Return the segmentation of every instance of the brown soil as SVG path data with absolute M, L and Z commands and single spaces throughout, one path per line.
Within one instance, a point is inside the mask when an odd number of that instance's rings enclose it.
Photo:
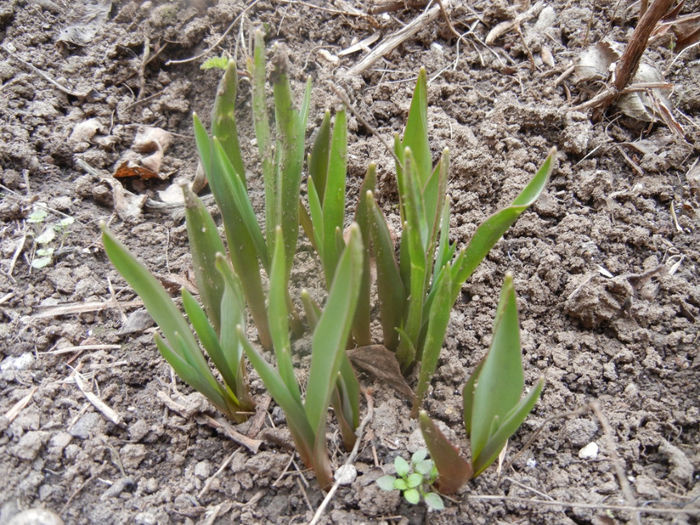
M 698 357 L 698 176 L 689 171 L 698 158 L 700 102 L 698 46 L 676 57 L 666 45 L 653 46 L 645 55 L 676 87 L 671 99 L 688 134 L 684 142 L 663 125 L 636 127 L 613 112 L 594 124 L 586 114 L 566 112 L 584 93 L 571 76 L 555 86 L 555 80 L 587 45 L 604 37 L 624 42 L 637 21 L 632 2 L 552 1 L 545 12 L 500 37 L 489 49 L 481 44 L 489 30 L 519 12 L 504 1 L 453 2 L 449 17 L 459 33 L 474 29 L 458 43 L 442 18 L 424 25 L 417 34 L 360 75 L 345 75 L 366 50 L 329 62 L 320 51 L 334 55 L 378 30 L 385 36 L 421 14 L 418 8 L 365 17 L 370 2 L 308 2 L 261 0 L 248 9 L 209 56 L 225 51 L 240 59 L 253 28 L 265 26 L 270 40 L 289 47 L 291 71 L 298 92 L 307 74 L 315 81 L 311 125 L 319 123 L 323 111 L 340 103 L 330 85 L 344 89 L 354 108 L 386 140 L 402 129 L 419 66 L 429 70 L 430 134 L 434 154 L 450 147 L 453 239 L 464 243 L 481 220 L 514 197 L 554 145 L 559 149 L 556 170 L 545 193 L 505 236 L 464 287 L 455 309 L 427 408 L 433 417 L 446 423 L 466 448 L 458 392 L 488 347 L 497 294 L 506 271 L 516 274 L 527 385 L 546 374 L 547 382 L 540 402 L 509 444 L 504 471 L 492 467 L 428 519 L 423 506 L 411 506 L 373 483 L 398 453 L 406 457 L 421 444 L 405 400 L 364 375 L 362 381 L 373 388 L 375 408 L 357 461 L 358 479 L 337 492 L 322 523 L 606 523 L 634 521 L 633 513 L 603 507 L 621 505 L 671 509 L 677 513 L 642 514 L 644 522 L 690 523 L 697 519 L 700 453 Z M 0 524 L 26 508 L 50 508 L 68 523 L 304 523 L 324 498 L 312 476 L 292 455 L 282 413 L 271 404 L 256 455 L 205 423 L 202 415 L 219 416 L 173 376 L 153 344 L 153 326 L 133 302 L 135 296 L 109 263 L 99 243 L 99 221 L 105 221 L 175 292 L 191 267 L 182 213 L 146 205 L 142 211 L 115 213 L 113 191 L 99 175 L 113 173 L 141 124 L 161 127 L 175 134 L 160 172 L 192 179 L 197 165 L 190 115 L 209 113 L 219 72 L 199 70 L 204 58 L 174 65 L 167 61 L 196 56 L 214 44 L 246 6 L 241 0 L 114 1 L 107 18 L 77 32 L 83 45 L 67 42 L 64 28 L 76 24 L 90 2 L 6 0 L 0 6 L 0 220 L 0 331 L 2 338 L 0 370 Z M 369 161 L 378 162 L 381 203 L 396 220 L 393 162 L 376 135 L 353 116 L 349 152 L 350 206 Z M 54 260 L 43 268 L 32 268 L 39 233 L 67 215 L 76 221 L 52 242 Z M 108 420 L 80 391 L 72 375 L 79 367 L 87 387 L 121 417 L 119 425 Z M 252 155 L 248 85 L 243 80 L 239 105 L 245 149 Z M 171 182 L 124 183 L 132 193 L 154 199 Z M 314 257 L 309 249 L 301 252 L 295 278 L 316 276 Z M 335 467 L 346 459 L 333 425 L 328 436 Z M 76 125 L 97 118 L 95 136 L 70 139 Z M 37 201 L 52 209 L 42 224 L 27 221 Z M 579 450 L 592 441 L 601 447 L 596 458 L 579 458 Z M 261 382 L 254 375 L 251 390 L 259 400 L 265 395 Z M 587 405 L 596 400 L 612 434 Z M 180 413 L 164 405 L 162 393 L 184 406 Z M 630 486 L 632 499 L 624 497 L 616 467 Z M 251 175 L 253 200 L 261 201 L 261 186 Z M 61 90 L 18 59 L 29 63 L 66 89 Z M 515 455 L 542 424 L 544 428 L 520 456 Z M 551 50 L 554 67 L 542 62 L 543 48 Z M 683 13 L 700 11 L 699 2 L 686 2 Z M 525 500 L 555 500 L 573 505 L 534 503 Z M 248 433 L 249 422 L 235 428 Z

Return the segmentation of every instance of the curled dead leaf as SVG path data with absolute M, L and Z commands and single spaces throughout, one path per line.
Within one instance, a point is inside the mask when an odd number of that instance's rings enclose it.
M 395 354 L 382 345 L 369 345 L 360 347 L 347 351 L 347 355 L 355 366 L 374 376 L 379 380 L 384 381 L 408 399 L 413 400 L 414 394 L 412 390 L 403 377 L 398 361 Z
M 134 139 L 132 147 L 133 150 L 139 153 L 152 153 L 160 150 L 163 154 L 167 150 L 172 140 L 172 134 L 165 130 L 155 127 L 145 127 L 138 132 Z

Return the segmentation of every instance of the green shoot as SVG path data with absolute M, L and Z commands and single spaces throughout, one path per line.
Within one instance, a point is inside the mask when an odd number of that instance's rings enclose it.
M 345 220 L 345 197 L 347 154 L 347 130 L 346 111 L 342 109 L 336 113 L 332 128 L 330 113 L 326 113 L 317 134 L 312 151 L 307 160 L 309 175 L 307 182 L 309 211 L 302 209 L 301 217 L 304 228 L 320 258 L 327 284 L 332 283 L 339 256 L 345 244 L 342 233 Z M 364 201 L 360 200 L 355 215 L 355 220 L 358 224 L 365 242 L 365 258 L 359 302 L 353 326 L 353 334 L 356 345 L 371 345 L 370 326 L 370 308 L 369 229 L 370 225 L 367 206 Z M 376 185 L 376 165 L 370 164 L 361 189 L 361 194 L 367 191 L 373 191 Z
M 366 208 L 371 249 L 377 263 L 377 286 L 385 346 L 394 352 L 403 372 L 407 374 L 418 362 L 420 370 L 412 414 L 416 416 L 436 367 L 449 320 L 449 314 L 463 285 L 496 242 L 515 221 L 537 198 L 545 186 L 553 167 L 554 150 L 547 158 L 542 167 L 509 207 L 496 212 L 479 227 L 466 247 L 458 252 L 455 244 L 449 242 L 450 210 L 446 193 L 449 164 L 449 152 L 444 150 L 436 166 L 432 167 L 427 131 L 427 79 L 425 70 L 421 70 L 414 93 L 403 138 L 395 137 L 394 148 L 403 232 L 396 260 L 394 247 L 387 223 L 371 192 L 366 192 L 364 203 Z
M 249 396 L 245 379 L 245 369 L 240 358 L 241 354 L 240 341 L 230 330 L 221 329 L 220 335 L 209 321 L 204 311 L 190 294 L 184 288 L 182 292 L 183 305 L 201 343 L 220 372 L 223 379 L 223 384 L 213 375 L 196 339 L 184 317 L 163 287 L 149 271 L 111 233 L 106 227 L 102 225 L 102 238 L 105 251 L 116 268 L 142 299 L 147 310 L 164 334 L 165 338 L 156 333 L 155 340 L 159 351 L 182 379 L 205 396 L 218 408 L 234 421 L 243 421 L 254 406 Z M 219 311 L 228 324 L 233 321 L 243 323 L 245 318 L 238 280 L 226 262 L 221 258 L 215 263 L 224 284 Z M 205 222 L 192 226 L 200 231 L 207 226 Z
M 447 493 L 454 492 L 471 477 L 476 477 L 495 460 L 509 438 L 515 433 L 534 406 L 541 392 L 544 380 L 540 379 L 532 390 L 521 398 L 524 385 L 519 334 L 517 307 L 512 275 L 507 274 L 502 290 L 494 324 L 492 345 L 485 358 L 477 367 L 463 389 L 464 408 L 463 413 L 464 421 L 471 445 L 471 464 L 466 462 L 438 429 L 425 412 L 421 412 L 419 420 L 422 433 L 439 472 L 438 487 Z
M 287 418 L 288 425 L 302 459 L 307 466 L 313 469 L 322 488 L 328 489 L 333 481 L 325 438 L 327 409 L 340 383 L 359 395 L 355 377 L 345 376 L 353 370 L 346 367 L 347 360 L 345 349 L 356 307 L 363 264 L 363 252 L 361 235 L 357 224 L 350 227 L 349 240 L 340 257 L 326 304 L 318 319 L 312 338 L 312 357 L 305 399 L 301 399 L 301 390 L 293 373 L 286 322 L 286 302 L 281 300 L 280 281 L 286 282 L 285 260 L 281 227 L 277 228 L 271 275 L 271 289 L 276 295 L 271 295 L 271 303 L 268 311 L 273 338 L 277 368 L 270 366 L 263 357 L 244 337 L 241 328 L 238 333 L 243 339 L 244 351 L 273 398 L 283 410 Z

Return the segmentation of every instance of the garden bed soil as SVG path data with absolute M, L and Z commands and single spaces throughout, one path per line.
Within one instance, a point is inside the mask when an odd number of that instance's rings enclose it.
M 542 398 L 508 446 L 502 470 L 494 466 L 447 501 L 445 511 L 429 515 L 375 484 L 399 454 L 405 457 L 422 445 L 406 399 L 370 376 L 360 375 L 375 405 L 355 465 L 359 476 L 335 494 L 320 523 L 634 523 L 636 513 L 614 508 L 628 506 L 671 510 L 640 514 L 644 523 L 693 523 L 697 518 L 700 456 L 698 346 L 698 146 L 700 65 L 697 45 L 676 56 L 668 45 L 653 45 L 644 56 L 675 86 L 671 99 L 686 133 L 685 141 L 662 124 L 635 123 L 612 110 L 595 123 L 588 114 L 567 109 L 591 96 L 570 76 L 557 79 L 587 46 L 604 38 L 625 42 L 638 19 L 632 2 L 551 1 L 533 17 L 484 46 L 488 30 L 526 10 L 504 1 L 445 2 L 458 41 L 441 15 L 423 24 L 417 33 L 361 73 L 347 73 L 368 52 L 339 53 L 378 31 L 383 39 L 423 13 L 417 8 L 367 15 L 371 2 L 224 1 L 68 2 L 61 0 L 5 0 L 0 7 L 0 316 L 0 524 L 24 509 L 48 508 L 66 523 L 307 523 L 325 496 L 293 451 L 281 410 L 269 403 L 260 379 L 251 372 L 251 391 L 268 413 L 234 428 L 261 441 L 256 453 L 229 438 L 224 428 L 211 425 L 222 417 L 173 375 L 153 343 L 154 328 L 134 294 L 105 257 L 98 233 L 103 220 L 174 292 L 192 276 L 182 209 L 158 206 L 161 192 L 177 179 L 192 180 L 198 166 L 190 115 L 208 119 L 220 70 L 201 71 L 203 59 L 225 52 L 242 62 L 254 28 L 264 28 L 269 43 L 287 47 L 293 88 L 299 94 L 308 75 L 315 85 L 309 127 L 318 126 L 324 110 L 338 108 L 342 91 L 352 106 L 348 165 L 350 209 L 369 161 L 378 163 L 378 198 L 395 226 L 399 224 L 393 160 L 382 144 L 402 130 L 419 67 L 426 67 L 429 79 L 429 130 L 433 155 L 450 148 L 451 238 L 462 246 L 487 216 L 511 201 L 556 145 L 556 168 L 544 193 L 507 233 L 464 286 L 454 310 L 426 409 L 467 449 L 461 413 L 461 387 L 488 348 L 498 293 L 506 271 L 514 272 L 519 307 L 526 386 L 546 376 Z M 159 171 L 170 179 L 123 180 L 124 194 L 111 179 L 141 126 L 160 127 L 173 135 Z M 304 238 L 293 274 L 295 286 L 317 288 L 319 266 Z M 247 79 L 242 78 L 238 106 L 245 159 L 255 159 Z M 256 162 L 249 160 L 251 197 L 259 210 L 263 194 Z M 335 468 L 346 460 L 333 422 L 327 436 Z M 75 221 L 42 246 L 37 239 L 46 227 L 68 217 Z M 112 421 L 81 392 L 75 373 L 80 372 L 84 387 L 114 412 Z M 301 377 L 309 364 L 303 340 L 296 345 Z M 47 217 L 30 222 L 38 202 L 50 208 Z M 39 269 L 40 248 L 55 248 L 51 260 Z M 579 451 L 591 443 L 599 445 L 598 455 L 581 457 Z M 686 2 L 682 13 L 699 12 L 698 2 Z

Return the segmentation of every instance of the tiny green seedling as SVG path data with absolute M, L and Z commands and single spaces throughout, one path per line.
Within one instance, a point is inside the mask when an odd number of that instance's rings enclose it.
M 225 56 L 214 56 L 216 57 L 211 57 L 203 62 L 199 69 L 203 70 L 216 69 L 226 70 L 230 59 Z
M 397 456 L 394 461 L 396 476 L 388 475 L 380 477 L 376 481 L 380 488 L 385 491 L 400 490 L 405 500 L 412 504 L 418 504 L 422 499 L 430 511 L 436 511 L 444 509 L 444 503 L 439 494 L 430 490 L 438 475 L 437 469 L 433 461 L 427 458 L 427 450 L 423 448 L 418 450 L 412 455 L 410 464 L 402 456 Z
M 53 256 L 56 250 L 56 243 L 59 249 L 62 247 L 68 232 L 69 227 L 74 223 L 74 219 L 69 216 L 45 225 L 44 229 L 40 233 L 33 238 L 36 245 L 34 256 L 31 263 L 32 268 L 36 269 L 40 269 L 50 265 L 53 261 Z M 48 217 L 48 211 L 45 204 L 41 203 L 36 203 L 31 214 L 27 219 L 28 223 L 39 225 L 45 224 L 45 222 Z

